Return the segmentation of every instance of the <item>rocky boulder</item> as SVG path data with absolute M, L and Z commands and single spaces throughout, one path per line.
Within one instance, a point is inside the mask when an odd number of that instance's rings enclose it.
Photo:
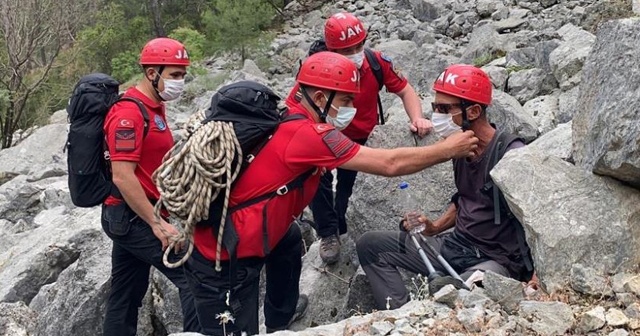
M 577 263 L 588 265 L 601 275 L 635 269 L 640 261 L 640 242 L 634 238 L 640 236 L 640 192 L 627 187 L 612 179 L 593 175 L 547 153 L 528 148 L 508 152 L 490 174 L 503 193 L 512 211 L 524 226 L 533 255 L 536 272 L 548 290 L 558 290 L 567 284 L 571 268 L 566 266 Z
M 603 25 L 599 31 L 593 50 L 586 62 L 583 72 L 583 79 L 576 108 L 577 112 L 573 125 L 574 155 L 577 163 L 586 169 L 599 174 L 611 176 L 640 188 L 640 110 L 637 106 L 640 81 L 640 70 L 637 65 L 640 61 L 640 35 L 635 33 L 640 27 L 640 17 L 609 22 Z M 612 58 L 614 54 L 620 56 Z
M 66 156 L 63 152 L 67 137 L 67 124 L 51 124 L 38 129 L 30 136 L 16 146 L 0 151 L 0 172 L 9 172 L 28 175 L 36 175 L 40 178 L 44 177 L 61 176 L 66 174 Z
M 549 55 L 549 62 L 554 75 L 562 90 L 567 90 L 579 84 L 582 67 L 589 53 L 594 42 L 595 38 L 592 34 L 584 30 L 569 23 L 558 30 L 558 34 L 562 37 L 562 43 Z

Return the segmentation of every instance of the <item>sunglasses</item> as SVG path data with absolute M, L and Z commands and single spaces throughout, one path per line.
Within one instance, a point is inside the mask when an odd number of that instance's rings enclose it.
M 469 105 L 465 103 L 445 104 L 440 103 L 440 104 L 431 102 L 431 104 L 433 112 L 448 114 L 451 109 L 457 107 L 463 109 L 467 107 L 469 107 Z

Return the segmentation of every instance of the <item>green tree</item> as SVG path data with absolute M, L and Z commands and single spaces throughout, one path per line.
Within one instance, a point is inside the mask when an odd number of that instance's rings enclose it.
M 125 9 L 120 5 L 114 3 L 110 3 L 96 15 L 95 22 L 93 26 L 85 28 L 78 34 L 77 41 L 74 47 L 81 56 L 79 61 L 83 62 L 90 71 L 98 71 L 111 73 L 112 60 L 127 51 L 134 51 L 139 52 L 140 47 L 150 38 L 150 20 L 146 17 L 136 16 L 131 18 L 127 17 Z
M 239 1 L 213 0 L 212 5 L 213 9 L 205 12 L 202 19 L 205 27 L 205 35 L 210 37 L 215 37 L 213 47 L 228 50 L 235 50 L 240 52 L 243 61 L 245 60 L 247 47 L 260 36 L 262 31 L 269 27 L 273 19 L 275 12 L 274 7 L 263 0 L 249 0 Z
M 191 61 L 199 61 L 204 57 L 207 40 L 206 36 L 196 30 L 190 28 L 180 27 L 169 34 L 169 38 L 170 37 L 179 41 L 183 43 L 188 51 L 189 57 Z

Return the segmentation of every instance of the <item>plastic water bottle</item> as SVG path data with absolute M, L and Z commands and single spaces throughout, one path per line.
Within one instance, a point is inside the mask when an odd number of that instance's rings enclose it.
M 399 192 L 398 196 L 399 200 L 402 210 L 407 222 L 407 227 L 411 228 L 410 233 L 418 233 L 422 232 L 425 228 L 425 224 L 419 221 L 419 213 L 420 205 L 412 194 L 409 188 L 409 184 L 406 182 L 401 182 L 399 185 Z

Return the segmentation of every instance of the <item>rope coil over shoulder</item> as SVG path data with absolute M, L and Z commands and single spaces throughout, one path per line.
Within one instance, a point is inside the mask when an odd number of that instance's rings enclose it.
M 216 270 L 221 271 L 220 258 L 225 222 L 232 183 L 234 182 L 240 171 L 242 160 L 238 160 L 234 167 L 234 158 L 242 156 L 242 149 L 236 136 L 232 122 L 211 121 L 204 123 L 205 117 L 205 111 L 199 111 L 188 120 L 184 127 L 187 136 L 178 142 L 165 156 L 162 165 L 153 173 L 153 178 L 160 193 L 160 198 L 154 207 L 156 218 L 160 218 L 160 213 L 163 206 L 173 217 L 178 219 L 182 230 L 179 236 L 171 240 L 169 247 L 164 251 L 163 262 L 168 268 L 175 268 L 184 264 L 192 254 L 194 245 L 193 234 L 197 223 L 208 218 L 210 205 L 224 189 L 224 199 L 220 227 L 218 234 L 216 250 Z M 188 242 L 188 249 L 185 255 L 175 263 L 169 262 L 168 255 L 175 245 L 184 242 Z

